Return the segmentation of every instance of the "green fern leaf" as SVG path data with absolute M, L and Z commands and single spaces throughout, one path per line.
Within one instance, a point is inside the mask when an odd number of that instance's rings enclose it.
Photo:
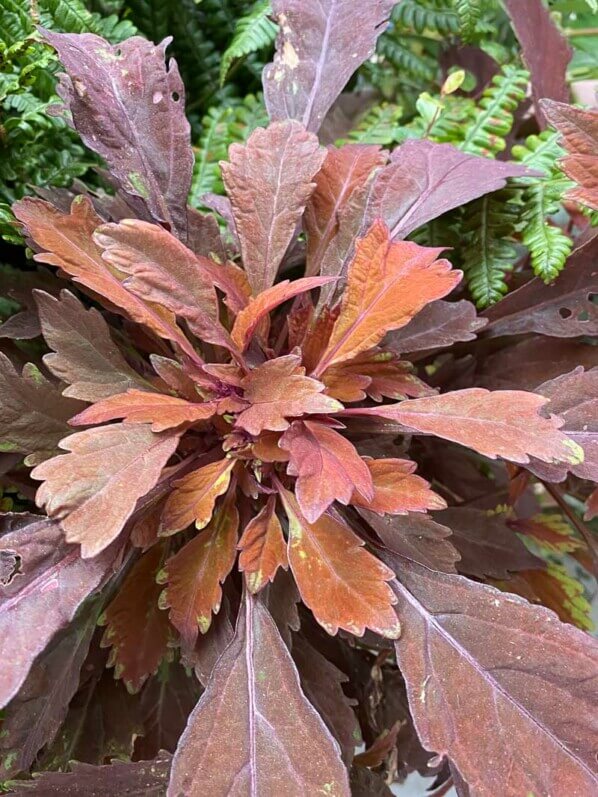
M 379 41 L 378 54 L 392 64 L 396 73 L 401 75 L 404 80 L 407 75 L 423 81 L 434 81 L 438 70 L 437 63 L 424 53 L 418 53 L 409 47 L 409 43 L 414 41 L 414 38 L 401 33 L 400 37 L 382 36 Z
M 238 62 L 251 53 L 264 49 L 273 43 L 277 33 L 278 27 L 269 17 L 271 13 L 271 5 L 270 0 L 258 0 L 247 15 L 241 18 L 237 23 L 234 36 L 230 44 L 223 54 L 220 69 L 220 84 L 224 84 L 233 62 Z
M 494 156 L 506 147 L 505 140 L 512 128 L 514 111 L 525 97 L 530 73 L 522 69 L 507 64 L 493 79 L 490 87 L 485 90 L 479 104 L 479 110 L 473 122 L 468 128 L 459 146 L 464 151 L 483 156 Z
M 400 4 L 395 7 L 392 16 L 393 21 L 414 30 L 418 33 L 422 33 L 426 30 L 443 35 L 458 33 L 460 24 L 459 16 L 449 5 L 440 6 L 432 0 L 403 0 Z
M 461 37 L 464 41 L 468 42 L 472 40 L 476 32 L 477 25 L 481 17 L 483 8 L 482 5 L 482 0 L 454 0 L 454 6 L 459 18 L 460 32 Z
M 359 121 L 355 128 L 348 134 L 347 141 L 355 143 L 374 144 L 382 146 L 390 146 L 404 139 L 401 130 L 400 121 L 402 114 L 401 106 L 389 103 L 383 103 L 370 109 Z
M 485 308 L 498 301 L 509 290 L 503 276 L 513 268 L 518 258 L 518 252 L 512 237 L 515 232 L 519 216 L 519 207 L 512 199 L 512 190 L 506 188 L 483 197 L 469 204 L 464 211 L 465 223 L 462 228 L 462 233 L 465 239 L 465 245 L 462 251 L 463 267 L 471 294 L 478 307 Z
M 523 187 L 522 202 L 523 206 L 522 219 L 522 241 L 529 248 L 533 272 L 547 283 L 554 280 L 564 267 L 572 248 L 572 240 L 561 228 L 550 223 L 549 217 L 557 213 L 561 207 L 561 198 L 573 184 L 561 172 L 558 163 L 564 152 L 559 143 L 559 134 L 552 131 L 545 131 L 537 135 L 530 135 L 524 143 L 514 147 L 512 153 L 514 159 L 534 170 L 545 172 L 543 177 L 518 178 L 514 183 Z

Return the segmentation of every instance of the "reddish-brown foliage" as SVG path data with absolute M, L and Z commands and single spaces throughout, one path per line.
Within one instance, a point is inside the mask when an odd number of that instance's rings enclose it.
M 229 233 L 220 237 L 216 216 L 202 216 L 186 208 L 193 158 L 178 71 L 163 64 L 164 47 L 133 38 L 115 48 L 93 35 L 45 34 L 67 69 L 59 91 L 75 128 L 110 167 L 117 198 L 80 195 L 67 203 L 25 198 L 13 208 L 38 262 L 54 267 L 75 293 L 51 287 L 34 294 L 47 353 L 22 369 L 23 349 L 7 347 L 16 363 L 0 352 L 1 478 L 35 500 L 48 516 L 7 514 L 0 530 L 0 676 L 2 773 L 67 766 L 70 751 L 87 763 L 68 774 L 45 774 L 32 785 L 32 793 L 165 793 L 172 797 L 347 795 L 356 744 L 365 743 L 350 779 L 357 793 L 383 794 L 388 782 L 414 769 L 437 776 L 441 790 L 452 780 L 463 795 L 584 797 L 596 792 L 595 717 L 596 644 L 573 624 L 588 627 L 583 598 L 548 557 L 556 551 L 589 568 L 597 546 L 580 513 L 596 514 L 596 357 L 587 339 L 597 332 L 594 300 L 596 236 L 586 233 L 554 287 L 530 279 L 480 318 L 464 296 L 460 272 L 436 249 L 402 239 L 437 216 L 529 174 L 522 166 L 470 155 L 448 144 L 408 140 L 390 155 L 373 145 L 321 146 L 316 132 L 355 67 L 371 54 L 392 1 L 274 0 L 280 31 L 274 63 L 263 72 L 270 123 L 232 147 L 221 169 L 228 199 L 205 200 L 223 212 Z M 587 151 L 593 123 L 573 109 L 548 104 L 545 112 L 562 130 L 569 153 L 564 166 L 580 186 L 576 196 L 591 205 L 594 163 Z M 541 60 L 524 45 L 539 93 Z M 517 16 L 519 38 L 529 42 L 529 24 Z M 98 717 L 104 731 L 96 740 L 87 732 Z M 113 754 L 133 760 L 102 767 Z M 101 642 L 93 627 L 98 618 L 106 627 Z M 584 367 L 562 367 L 575 355 Z

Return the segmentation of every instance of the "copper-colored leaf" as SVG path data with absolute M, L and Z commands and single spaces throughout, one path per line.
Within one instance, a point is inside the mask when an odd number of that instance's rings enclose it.
M 598 487 L 594 489 L 594 490 L 589 497 L 586 504 L 586 511 L 584 517 L 586 521 L 592 520 L 594 517 L 598 516 Z
M 235 795 L 285 795 L 299 797 L 321 793 L 334 797 L 350 796 L 346 770 L 340 758 L 339 749 L 319 716 L 302 693 L 297 673 L 289 653 L 265 607 L 248 593 L 241 610 L 234 639 L 219 660 L 204 694 L 191 715 L 174 759 L 168 797 L 205 797 L 231 797 Z
M 328 366 L 347 360 L 378 344 L 386 332 L 404 326 L 428 303 L 449 293 L 461 279 L 461 272 L 452 270 L 449 261 L 436 259 L 441 250 L 423 247 L 411 242 L 391 243 L 388 230 L 383 222 L 376 221 L 364 237 L 357 242 L 355 255 L 349 267 L 348 280 L 339 315 L 326 348 L 315 371 L 316 376 L 324 372 Z
M 71 419 L 70 424 L 74 426 L 99 424 L 122 417 L 127 423 L 144 424 L 151 424 L 152 431 L 159 432 L 182 425 L 208 419 L 216 413 L 216 402 L 194 403 L 173 396 L 130 389 L 123 393 L 106 398 L 96 403 Z
M 222 599 L 221 585 L 229 573 L 235 561 L 238 535 L 239 515 L 234 503 L 235 496 L 234 491 L 215 513 L 207 527 L 168 560 L 158 576 L 158 583 L 167 585 L 160 597 L 160 608 L 169 610 L 170 621 L 180 633 L 184 648 L 192 651 L 199 632 L 206 634 L 212 622 L 212 615 L 219 612 Z
M 0 352 L 0 449 L 4 452 L 19 452 L 34 456 L 36 461 L 46 458 L 56 452 L 59 441 L 69 434 L 68 419 L 83 406 L 80 402 L 62 396 L 58 387 L 48 381 L 33 364 L 27 364 L 24 368 L 22 374 L 18 373 L 6 355 Z
M 396 746 L 398 733 L 401 727 L 401 723 L 398 719 L 390 729 L 385 729 L 374 741 L 369 748 L 355 756 L 355 764 L 362 767 L 377 768 L 384 762 Z
M 217 498 L 227 490 L 235 460 L 225 458 L 202 467 L 188 474 L 175 482 L 173 491 L 166 503 L 162 517 L 160 534 L 167 535 L 179 531 L 194 523 L 198 529 L 204 528 L 211 519 Z
M 583 452 L 578 445 L 559 431 L 560 421 L 556 417 L 545 418 L 538 412 L 546 403 L 546 399 L 536 394 L 523 391 L 490 391 L 480 388 L 472 388 L 378 407 L 344 410 L 344 414 L 372 415 L 392 420 L 412 430 L 426 434 L 432 434 L 467 446 L 490 458 L 503 457 L 515 462 L 528 463 L 531 456 L 546 462 L 562 462 L 577 464 L 583 461 Z
M 542 98 L 565 102 L 569 101 L 569 90 L 567 78 L 567 68 L 572 57 L 573 50 L 564 34 L 558 27 L 549 10 L 541 0 L 505 0 L 505 7 L 522 50 L 523 60 L 530 72 L 533 96 L 540 123 L 544 121 L 541 108 L 537 102 Z
M 317 132 L 326 114 L 352 75 L 373 53 L 378 36 L 383 32 L 396 0 L 370 0 L 366 3 L 355 4 L 354 0 L 274 0 L 271 11 L 281 24 L 273 63 L 265 68 L 263 75 L 264 94 L 269 115 L 272 120 L 289 118 L 300 120 L 307 129 Z
M 160 337 L 175 341 L 192 358 L 196 354 L 168 312 L 157 306 L 146 303 L 123 286 L 123 275 L 112 269 L 102 257 L 102 250 L 94 242 L 92 237 L 95 230 L 103 221 L 95 212 L 89 199 L 81 195 L 74 200 L 69 212 L 62 212 L 43 200 L 32 198 L 26 198 L 12 205 L 16 217 L 25 227 L 25 231 L 43 252 L 34 256 L 37 261 L 57 266 L 79 283 L 105 299 L 120 312 L 147 327 Z
M 332 428 L 315 422 L 306 421 L 293 423 L 290 429 L 284 434 L 279 443 L 280 447 L 288 451 L 290 456 L 287 472 L 291 475 L 297 476 L 295 494 L 303 515 L 309 523 L 314 523 L 335 500 L 347 505 L 356 491 L 366 502 L 374 497 L 372 478 L 367 464 L 359 455 L 352 443 Z
M 352 496 L 351 503 L 365 508 L 380 514 L 405 514 L 409 512 L 424 512 L 428 510 L 441 509 L 446 508 L 446 502 L 438 495 L 431 490 L 428 482 L 424 479 L 415 475 L 416 464 L 408 460 L 394 459 L 379 459 L 375 460 L 364 460 L 370 471 L 374 489 L 373 498 L 368 501 L 358 491 Z
M 464 152 L 452 145 L 436 143 L 425 139 L 409 139 L 393 151 L 389 164 L 377 174 L 371 191 L 366 214 L 366 225 L 380 218 L 388 225 L 393 240 L 406 238 L 408 234 L 429 221 L 456 207 L 462 206 L 474 199 L 504 186 L 508 177 L 529 175 L 529 171 L 521 165 L 472 155 Z
M 328 633 L 334 636 L 340 628 L 361 637 L 367 627 L 388 638 L 398 638 L 400 626 L 394 610 L 392 591 L 387 583 L 393 576 L 392 571 L 364 549 L 362 540 L 338 518 L 327 513 L 311 525 L 303 516 L 295 497 L 290 493 L 281 489 L 281 495 L 289 521 L 289 562 L 303 601 Z
M 275 496 L 270 496 L 267 503 L 257 515 L 251 519 L 244 530 L 238 546 L 240 550 L 239 563 L 239 570 L 244 571 L 248 589 L 253 593 L 257 593 L 269 582 L 273 581 L 279 567 L 288 568 L 286 545 L 283 535 L 281 525 L 275 511 Z
M 307 256 L 306 273 L 337 276 L 342 274 L 353 247 L 354 241 L 362 225 L 366 202 L 371 182 L 370 178 L 374 170 L 385 163 L 387 154 L 374 145 L 348 144 L 340 148 L 330 147 L 323 165 L 316 177 L 316 188 L 306 207 L 304 224 L 307 235 Z M 330 287 L 321 291 L 324 298 L 330 294 Z
M 287 418 L 308 414 L 327 413 L 339 411 L 343 407 L 337 400 L 323 394 L 325 386 L 320 382 L 305 375 L 305 369 L 301 366 L 299 357 L 295 355 L 288 355 L 264 362 L 253 370 L 243 381 L 244 398 L 252 405 L 238 416 L 236 424 L 255 436 L 264 430 L 283 431 L 290 427 Z
M 551 481 L 562 481 L 569 470 L 581 478 L 598 482 L 598 367 L 585 370 L 580 366 L 569 372 L 549 380 L 535 388 L 536 392 L 550 400 L 543 411 L 546 415 L 551 411 L 563 419 L 563 430 L 567 436 L 583 449 L 584 457 L 582 462 L 574 463 L 572 467 L 564 465 L 547 465 L 535 462 L 532 470 L 542 478 Z
M 563 135 L 564 144 L 568 154 L 562 162 L 563 170 L 578 186 L 568 193 L 568 197 L 592 208 L 598 211 L 598 111 L 594 109 L 581 109 L 563 103 L 546 100 L 540 105 L 550 123 Z
M 44 649 L 56 632 L 72 620 L 81 603 L 99 587 L 110 573 L 118 551 L 111 549 L 91 560 L 82 560 L 75 546 L 66 545 L 60 525 L 44 517 L 26 514 L 2 515 L 0 530 L 0 584 L 0 656 L 3 663 L 0 669 L 0 707 L 4 707 L 15 695 L 23 683 L 35 659 Z
M 63 290 L 58 298 L 42 291 L 34 291 L 44 338 L 53 352 L 44 356 L 44 362 L 53 374 L 69 386 L 63 391 L 64 395 L 92 402 L 134 388 L 150 389 L 150 385 L 130 367 L 111 338 L 108 325 L 98 311 L 93 308 L 87 310 L 71 292 Z
M 302 293 L 324 285 L 330 282 L 332 278 L 320 277 L 309 277 L 295 280 L 291 282 L 285 280 L 267 289 L 250 301 L 246 308 L 240 311 L 237 316 L 231 333 L 231 337 L 236 346 L 242 351 L 246 348 L 255 330 L 268 313 L 284 302 Z
M 281 433 L 271 432 L 266 432 L 261 434 L 259 438 L 252 444 L 252 450 L 255 458 L 264 462 L 285 462 L 289 460 L 289 453 L 279 447 L 279 442 L 281 437 Z
M 187 231 L 187 198 L 191 184 L 193 156 L 190 144 L 190 127 L 185 115 L 185 96 L 184 87 L 175 62 L 164 63 L 166 48 L 171 40 L 166 39 L 158 45 L 142 37 L 133 37 L 113 45 L 93 34 L 61 34 L 45 30 L 42 36 L 56 49 L 67 74 L 61 76 L 58 91 L 72 117 L 72 124 L 88 147 L 99 154 L 109 165 L 120 186 L 130 194 L 143 199 L 156 219 L 167 221 L 185 238 Z
M 220 268 L 205 258 L 199 259 L 170 233 L 157 225 L 134 219 L 126 219 L 117 224 L 106 224 L 98 228 L 94 235 L 95 242 L 104 250 L 103 259 L 129 277 L 126 281 L 127 288 L 148 302 L 159 304 L 187 322 L 191 331 L 201 339 L 224 346 L 230 346 L 228 334 L 219 322 L 217 301 L 211 265 Z
M 100 623 L 106 627 L 102 641 L 103 647 L 112 647 L 107 666 L 115 666 L 115 678 L 121 678 L 130 692 L 137 692 L 148 677 L 156 671 L 163 657 L 167 654 L 171 631 L 167 613 L 158 609 L 158 599 L 162 588 L 156 583 L 156 577 L 162 566 L 165 555 L 165 548 L 162 544 L 155 546 L 143 555 L 128 573 L 117 594 L 103 614 Z
M 321 379 L 326 386 L 328 394 L 345 403 L 361 401 L 368 395 L 376 401 L 380 401 L 385 397 L 397 399 L 435 394 L 435 390 L 427 385 L 413 373 L 413 367 L 409 362 L 399 360 L 395 353 L 373 349 L 345 362 L 331 366 L 322 374 Z
M 598 644 L 587 635 L 568 625 L 561 624 L 553 613 L 488 586 L 457 576 L 439 574 L 410 563 L 402 569 L 396 588 L 404 633 L 396 644 L 398 662 L 407 683 L 410 704 L 418 734 L 426 748 L 453 760 L 474 794 L 484 797 L 536 794 L 590 795 L 597 790 L 595 741 L 598 730 L 595 708 L 595 683 L 598 670 Z M 496 722 L 478 721 L 480 717 L 494 717 Z
M 319 147 L 316 137 L 295 120 L 273 123 L 266 129 L 258 128 L 251 135 L 245 145 L 232 144 L 229 150 L 229 161 L 221 163 L 223 181 L 230 199 L 236 226 L 240 240 L 244 267 L 255 296 L 274 283 L 280 264 L 294 233 L 307 201 L 314 188 L 313 179 L 325 158 L 325 151 Z
M 118 536 L 134 509 L 138 499 L 146 494 L 158 481 L 161 471 L 176 448 L 179 437 L 171 433 L 153 434 L 146 425 L 119 424 L 95 428 L 74 434 L 61 441 L 60 447 L 71 453 L 58 456 L 36 467 L 31 474 L 33 478 L 44 482 L 37 491 L 36 500 L 39 506 L 44 506 L 51 517 L 60 521 L 67 541 L 81 544 L 81 554 L 84 558 L 95 556 L 105 548 Z

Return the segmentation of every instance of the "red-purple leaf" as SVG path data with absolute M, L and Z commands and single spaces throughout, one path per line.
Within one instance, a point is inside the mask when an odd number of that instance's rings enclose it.
M 202 467 L 175 481 L 173 491 L 167 501 L 162 515 L 160 535 L 169 535 L 181 530 L 194 523 L 197 529 L 203 529 L 211 519 L 217 498 L 227 490 L 230 482 L 232 469 L 235 464 L 235 460 L 225 458 Z
M 409 139 L 392 153 L 389 165 L 379 172 L 372 187 L 366 213 L 366 227 L 379 217 L 389 226 L 391 239 L 404 239 L 410 233 L 429 221 L 453 209 L 504 186 L 508 177 L 524 176 L 530 173 L 526 168 L 516 164 L 470 155 L 449 144 L 440 144 L 425 140 Z
M 488 334 L 495 336 L 522 334 L 534 332 L 553 337 L 598 336 L 598 307 L 591 297 L 598 292 L 598 268 L 596 264 L 598 253 L 598 234 L 592 231 L 576 248 L 567 260 L 567 267 L 553 284 L 547 285 L 538 276 L 511 293 L 484 313 L 489 322 L 486 329 Z
M 25 679 L 36 656 L 42 652 L 55 633 L 71 621 L 81 603 L 100 586 L 110 572 L 118 551 L 111 549 L 91 560 L 82 560 L 76 547 L 66 544 L 59 525 L 43 517 L 25 514 L 4 516 L 10 522 L 0 537 L 0 552 L 12 558 L 13 565 L 9 570 L 6 566 L 0 586 L 0 656 L 4 664 L 0 669 L 0 706 L 5 706 L 15 695 Z
M 344 272 L 347 260 L 353 250 L 354 240 L 362 225 L 366 202 L 371 183 L 371 176 L 375 169 L 386 162 L 386 154 L 376 145 L 348 144 L 340 148 L 330 147 L 323 165 L 315 179 L 316 187 L 307 205 L 304 220 L 304 224 L 307 235 L 307 256 L 306 273 L 338 276 Z M 321 291 L 324 298 L 330 295 L 331 287 Z
M 70 291 L 63 290 L 58 298 L 41 291 L 34 291 L 44 338 L 53 352 L 44 356 L 44 363 L 55 376 L 69 385 L 62 395 L 93 402 L 132 388 L 151 389 L 150 385 L 130 367 L 111 338 L 108 325 L 98 311 L 92 308 L 87 310 Z
M 398 637 L 401 629 L 393 607 L 392 591 L 387 583 L 393 576 L 392 571 L 363 548 L 364 542 L 337 517 L 326 513 L 311 525 L 303 516 L 295 498 L 290 492 L 280 490 L 289 523 L 289 562 L 302 599 L 325 630 L 333 636 L 341 628 L 360 637 L 367 628 L 392 639 Z
M 463 273 L 452 269 L 449 261 L 436 259 L 441 250 L 423 247 L 411 242 L 391 243 L 388 230 L 383 222 L 376 220 L 364 237 L 357 242 L 355 255 L 349 267 L 347 284 L 340 311 L 327 346 L 314 373 L 320 375 L 331 365 L 351 359 L 360 353 L 377 345 L 386 332 L 403 327 L 428 303 L 449 293 L 461 279 Z
M 156 545 L 142 556 L 128 573 L 117 594 L 100 619 L 100 624 L 106 626 L 101 646 L 111 648 L 108 666 L 115 666 L 115 678 L 121 678 L 130 692 L 137 692 L 149 676 L 156 672 L 160 663 L 167 653 L 172 633 L 167 614 L 158 608 L 158 600 L 161 590 L 155 579 L 164 562 L 165 546 Z
M 539 794 L 590 795 L 598 788 L 595 763 L 596 714 L 594 702 L 598 655 L 596 642 L 572 626 L 561 624 L 551 611 L 532 606 L 524 600 L 459 576 L 439 574 L 410 563 L 401 571 L 396 588 L 403 627 L 402 637 L 396 644 L 398 663 L 407 682 L 410 705 L 418 733 L 426 748 L 453 760 L 474 794 L 482 796 Z M 479 721 L 493 716 L 496 722 Z
M 46 650 L 37 658 L 19 692 L 3 711 L 2 730 L 0 737 L 0 777 L 4 780 L 30 768 L 41 748 L 53 740 L 65 719 L 69 704 L 79 686 L 79 676 L 95 630 L 99 612 L 97 601 L 90 601 L 71 625 L 56 636 Z
M 292 281 L 285 280 L 267 289 L 251 300 L 247 306 L 238 313 L 231 333 L 231 337 L 235 345 L 242 351 L 246 348 L 255 330 L 267 314 L 284 302 L 300 294 L 331 282 L 333 278 L 319 277 L 309 277 Z
M 173 396 L 132 389 L 99 401 L 69 420 L 72 426 L 101 424 L 122 417 L 127 423 L 142 424 L 151 424 L 152 431 L 159 432 L 186 424 L 191 424 L 208 419 L 216 413 L 216 402 L 194 403 Z
M 290 475 L 297 476 L 295 494 L 303 515 L 309 523 L 315 523 L 318 519 L 335 500 L 346 505 L 351 501 L 355 491 L 366 502 L 374 497 L 372 478 L 367 464 L 359 455 L 352 443 L 332 428 L 315 422 L 307 421 L 293 423 L 280 440 L 279 446 L 291 454 L 287 471 Z
M 537 114 L 541 123 L 545 121 L 538 101 L 542 98 L 566 102 L 570 99 L 567 78 L 567 68 L 574 52 L 565 36 L 558 28 L 549 10 L 541 0 L 505 0 L 505 7 L 522 49 L 522 57 L 531 74 L 532 90 Z
M 279 20 L 280 29 L 273 63 L 265 68 L 263 75 L 264 94 L 269 115 L 272 120 L 297 119 L 309 130 L 317 132 L 326 114 L 352 75 L 373 53 L 378 36 L 383 32 L 396 0 L 374 0 L 356 5 L 352 0 L 274 0 L 272 4 L 273 15 Z
M 381 516 L 367 509 L 358 508 L 359 514 L 375 532 L 383 544 L 385 550 L 377 550 L 377 554 L 397 573 L 402 569 L 404 560 L 418 563 L 432 570 L 456 573 L 455 563 L 459 560 L 459 553 L 450 541 L 451 530 L 434 521 L 428 516 L 417 514 L 409 514 L 405 516 Z
M 169 609 L 170 621 L 181 634 L 183 646 L 186 650 L 192 650 L 200 633 L 205 634 L 212 623 L 212 614 L 219 614 L 222 598 L 222 584 L 230 572 L 235 561 L 238 535 L 239 515 L 233 503 L 235 496 L 234 492 L 215 513 L 207 527 L 170 558 L 158 575 L 158 583 L 167 585 L 160 597 L 160 609 Z
M 191 331 L 201 339 L 228 347 L 230 343 L 228 334 L 219 322 L 217 297 L 211 272 L 212 264 L 206 259 L 200 260 L 176 238 L 161 227 L 140 220 L 126 219 L 117 224 L 107 224 L 98 228 L 94 235 L 94 240 L 104 251 L 102 257 L 112 266 L 128 276 L 126 287 L 146 301 L 160 305 L 186 321 Z
M 283 431 L 289 427 L 289 417 L 311 414 L 335 412 L 342 409 L 342 405 L 334 399 L 323 394 L 325 386 L 320 382 L 305 375 L 305 369 L 300 364 L 300 358 L 295 355 L 287 355 L 266 362 L 253 370 L 243 381 L 244 398 L 252 405 L 238 416 L 236 424 L 255 436 L 264 430 Z
M 509 578 L 510 573 L 543 567 L 542 560 L 533 555 L 500 515 L 490 515 L 482 510 L 471 507 L 454 507 L 435 514 L 435 519 L 449 527 L 452 532 L 451 540 L 461 557 L 457 565 L 458 571 L 478 578 L 486 576 L 501 579 Z
M 72 117 L 72 124 L 88 147 L 104 158 L 123 190 L 144 200 L 155 219 L 169 222 L 185 241 L 187 233 L 187 198 L 191 184 L 193 156 L 190 144 L 190 127 L 185 115 L 185 92 L 176 64 L 172 59 L 165 68 L 165 52 L 170 40 L 166 38 L 159 46 L 141 37 L 133 37 L 114 45 L 93 34 L 65 34 L 43 31 L 43 36 L 57 51 L 61 61 L 68 74 L 61 77 L 58 91 Z
M 553 416 L 546 418 L 538 413 L 547 402 L 542 396 L 523 391 L 490 391 L 480 388 L 472 388 L 378 407 L 344 410 L 342 415 L 372 415 L 392 420 L 414 431 L 438 436 L 471 448 L 493 459 L 499 456 L 515 462 L 526 463 L 533 457 L 549 463 L 558 462 L 578 464 L 583 460 L 583 453 L 578 445 L 559 431 L 560 421 Z
M 54 454 L 61 439 L 69 434 L 68 419 L 83 406 L 80 402 L 62 396 L 58 387 L 47 380 L 33 364 L 27 364 L 24 368 L 22 374 L 18 373 L 8 358 L 0 351 L 0 447 L 3 452 L 19 452 L 31 455 L 28 461 L 32 464 Z
M 71 453 L 58 456 L 36 467 L 31 474 L 33 478 L 44 482 L 37 491 L 36 500 L 39 506 L 43 506 L 51 517 L 60 521 L 67 541 L 81 544 L 81 555 L 85 558 L 96 556 L 116 538 L 133 512 L 138 499 L 145 495 L 157 482 L 161 472 L 176 448 L 179 436 L 171 433 L 153 434 L 147 425 L 119 424 L 95 428 L 74 434 L 61 441 L 60 447 Z
M 551 124 L 562 134 L 568 155 L 562 161 L 563 171 L 579 185 L 567 193 L 567 197 L 598 210 L 598 113 L 594 108 L 584 109 L 576 108 L 562 103 L 546 100 L 541 103 L 541 108 Z
M 568 373 L 546 382 L 535 388 L 537 393 L 549 399 L 545 411 L 553 412 L 563 419 L 563 430 L 567 436 L 583 449 L 584 457 L 582 462 L 575 463 L 570 467 L 552 464 L 534 463 L 531 469 L 541 477 L 549 481 L 563 481 L 569 470 L 580 478 L 598 482 L 598 366 L 586 371 L 581 366 Z
M 371 475 L 373 486 L 373 495 L 370 501 L 357 491 L 351 498 L 351 503 L 382 515 L 406 514 L 410 512 L 424 512 L 428 510 L 441 509 L 446 508 L 446 502 L 438 495 L 431 490 L 428 482 L 424 479 L 415 475 L 416 464 L 408 460 L 390 458 L 365 461 Z
M 280 265 L 315 184 L 313 180 L 325 157 L 325 150 L 319 147 L 317 138 L 296 121 L 272 123 L 267 129 L 258 128 L 250 136 L 245 145 L 232 144 L 229 150 L 229 162 L 221 162 L 222 176 L 231 203 L 236 226 L 240 240 L 244 267 L 255 296 L 270 287 L 274 282 Z
M 244 572 L 248 588 L 251 593 L 257 593 L 269 582 L 273 581 L 279 567 L 288 568 L 288 561 L 285 541 L 280 522 L 275 512 L 275 496 L 270 496 L 267 503 L 257 515 L 249 521 L 244 530 L 238 546 L 240 550 L 239 563 L 239 570 Z
M 453 343 L 463 341 L 470 341 L 476 338 L 476 333 L 488 323 L 486 319 L 477 317 L 475 306 L 467 301 L 449 302 L 438 300 L 426 306 L 404 327 L 389 334 L 384 341 L 388 346 L 398 352 L 414 352 L 449 346 Z
M 135 757 L 141 759 L 149 759 L 159 754 L 160 750 L 175 751 L 178 741 L 186 725 L 188 717 L 198 700 L 201 690 L 198 680 L 180 664 L 166 661 L 162 665 L 157 674 L 146 683 L 140 697 L 139 705 L 143 728 L 143 735 L 135 740 Z
M 35 794 L 39 797 L 49 797 L 54 794 L 63 797 L 113 797 L 117 795 L 127 795 L 127 797 L 163 797 L 170 770 L 171 756 L 163 752 L 157 758 L 147 761 L 128 762 L 116 761 L 112 764 L 99 766 L 72 762 L 72 772 L 46 772 L 36 776 L 32 783 L 28 783 L 16 793 L 24 797 Z
M 292 646 L 292 654 L 300 676 L 302 688 L 306 696 L 320 715 L 340 745 L 345 763 L 350 764 L 353 758 L 354 749 L 361 739 L 359 725 L 351 705 L 352 701 L 347 698 L 343 691 L 342 684 L 348 681 L 348 677 L 302 637 L 294 636 Z
M 241 610 L 234 639 L 219 660 L 204 694 L 191 715 L 174 759 L 168 797 L 205 797 L 228 797 L 234 794 L 273 795 L 286 794 L 290 797 L 302 797 L 320 792 L 335 797 L 350 797 L 347 774 L 340 758 L 339 749 L 319 716 L 302 693 L 296 669 L 270 615 L 258 600 L 247 594 Z

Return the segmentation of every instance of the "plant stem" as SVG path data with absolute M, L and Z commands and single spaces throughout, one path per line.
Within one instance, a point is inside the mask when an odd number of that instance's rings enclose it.
M 594 564 L 595 569 L 594 573 L 598 578 L 598 543 L 591 532 L 583 522 L 575 513 L 567 503 L 560 488 L 555 485 L 543 481 L 542 483 L 547 491 L 554 499 L 564 514 L 585 541 L 590 551 Z

